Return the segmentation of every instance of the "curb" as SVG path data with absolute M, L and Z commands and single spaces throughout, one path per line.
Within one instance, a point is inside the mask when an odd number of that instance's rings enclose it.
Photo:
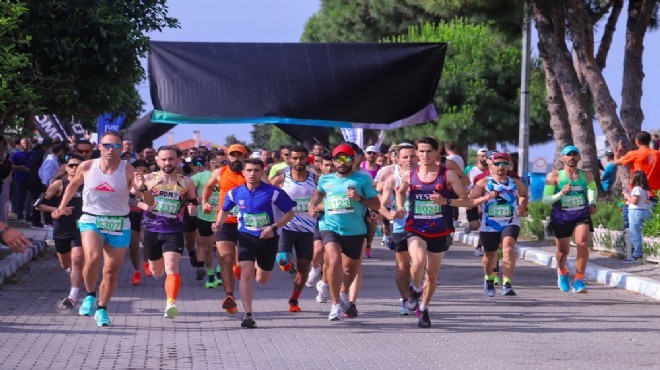
M 660 281 L 648 278 L 642 277 L 632 274 L 611 269 L 589 263 L 585 275 L 587 279 L 591 280 L 604 285 L 627 290 L 660 301 Z M 553 254 L 530 247 L 524 247 L 516 244 L 516 257 L 542 266 L 556 268 L 556 256 Z M 466 234 L 462 231 L 456 231 L 452 240 L 464 243 L 469 245 L 476 246 L 479 240 L 479 235 Z M 567 267 L 570 272 L 575 273 L 575 258 L 569 258 L 567 262 Z
M 45 241 L 36 241 L 32 240 L 32 246 L 25 253 L 14 253 L 1 260 L 0 261 L 0 284 L 3 284 L 6 279 L 12 275 L 36 256 L 45 250 L 46 246 Z

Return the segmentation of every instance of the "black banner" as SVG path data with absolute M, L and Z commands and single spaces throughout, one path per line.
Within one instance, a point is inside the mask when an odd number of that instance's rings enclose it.
M 42 137 L 51 139 L 52 140 L 59 140 L 63 142 L 67 142 L 69 136 L 74 136 L 78 139 L 83 139 L 85 136 L 85 131 L 81 123 L 72 117 L 70 121 L 60 121 L 56 115 L 41 115 L 39 116 L 35 116 L 34 121 L 35 126 Z

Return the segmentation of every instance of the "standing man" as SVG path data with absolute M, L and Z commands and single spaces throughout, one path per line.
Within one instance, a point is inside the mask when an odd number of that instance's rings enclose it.
M 134 145 L 132 141 L 128 140 L 124 140 L 122 144 L 122 152 L 121 156 L 124 157 L 124 156 L 128 156 L 128 161 L 131 165 L 132 164 L 138 159 L 137 155 L 134 151 Z
M 616 166 L 614 163 L 614 152 L 608 148 L 605 152 L 605 156 L 607 163 L 601 176 L 601 184 L 604 192 L 608 193 L 611 191 L 611 187 L 614 182 L 616 178 Z
M 638 170 L 643 171 L 646 175 L 651 193 L 649 210 L 653 213 L 653 209 L 657 203 L 660 190 L 660 151 L 656 150 L 650 148 L 651 136 L 647 131 L 640 131 L 635 136 L 635 142 L 639 149 L 629 151 L 627 154 L 621 157 L 623 150 L 623 146 L 621 142 L 619 143 L 613 163 L 618 166 L 621 165 L 629 165 L 631 174 Z M 624 224 L 628 225 L 627 211 L 628 207 L 624 204 Z
M 22 138 L 19 143 L 19 149 L 11 155 L 10 160 L 12 164 L 13 184 L 12 210 L 16 213 L 18 221 L 23 221 L 25 215 L 24 213 L 29 190 L 30 164 L 32 159 L 33 153 L 31 149 L 32 141 L 28 138 Z
M 278 246 L 278 229 L 282 227 L 294 217 L 293 208 L 297 205 L 283 190 L 262 181 L 264 170 L 263 162 L 257 158 L 244 160 L 242 172 L 246 183 L 227 192 L 222 208 L 214 225 L 216 230 L 222 227 L 231 210 L 238 208 L 238 263 L 241 270 L 239 286 L 242 304 L 245 314 L 241 324 L 242 328 L 256 328 L 256 323 L 252 314 L 253 282 L 255 278 L 255 261 L 256 263 L 256 281 L 262 285 L 267 283 L 274 265 Z
M 120 269 L 130 242 L 129 199 L 130 189 L 143 193 L 148 204 L 153 204 L 153 198 L 146 190 L 143 174 L 136 172 L 132 166 L 121 160 L 122 137 L 117 131 L 106 131 L 101 138 L 99 146 L 101 158 L 84 162 L 79 166 L 75 176 L 65 191 L 58 209 L 53 212 L 54 217 L 73 214 L 67 205 L 83 183 L 83 215 L 79 220 L 78 225 L 81 233 L 85 262 L 83 270 L 83 278 L 87 294 L 80 307 L 79 314 L 86 316 L 94 315 L 98 326 L 110 326 L 111 322 L 107 314 L 107 306 L 116 288 Z M 99 268 L 104 259 L 103 279 L 99 289 L 98 307 L 94 308 L 97 302 L 96 285 L 99 275 Z
M 395 218 L 401 218 L 407 215 L 405 229 L 408 239 L 408 248 L 412 262 L 411 269 L 413 289 L 407 301 L 407 308 L 417 313 L 419 318 L 418 326 L 424 328 L 432 326 L 427 309 L 437 285 L 437 277 L 444 253 L 450 247 L 446 240 L 453 231 L 453 207 L 471 207 L 472 203 L 467 197 L 465 188 L 456 173 L 438 165 L 440 144 L 435 138 L 423 137 L 415 141 L 416 153 L 419 160 L 419 166 L 401 174 L 402 180 L 396 195 L 397 212 Z M 409 201 L 409 211 L 406 213 L 406 197 Z M 426 278 L 422 289 L 422 278 L 426 270 Z M 451 199 L 455 194 L 457 198 Z
M 353 162 L 356 158 L 356 151 L 349 145 L 343 144 L 336 147 L 332 153 L 337 172 L 322 176 L 310 204 L 310 216 L 317 217 L 320 210 L 317 208 L 322 202 L 325 213 L 318 223 L 325 250 L 325 257 L 328 261 L 328 280 L 332 302 L 332 307 L 329 316 L 330 321 L 340 320 L 343 310 L 349 318 L 357 316 L 357 309 L 354 303 L 348 302 L 340 302 L 340 287 L 347 291 L 353 282 L 360 264 L 363 245 L 367 232 L 365 220 L 367 209 L 379 210 L 380 206 L 372 180 L 369 176 L 355 171 Z
M 515 296 L 516 294 L 512 287 L 512 279 L 515 266 L 515 243 L 520 231 L 520 216 L 526 216 L 528 199 L 527 194 L 527 189 L 521 181 L 507 176 L 507 169 L 510 159 L 508 154 L 502 153 L 495 153 L 492 157 L 491 175 L 478 181 L 474 186 L 469 196 L 476 205 L 483 203 L 480 233 L 480 240 L 483 245 L 485 253 L 482 259 L 482 266 L 485 274 L 484 283 L 484 291 L 490 297 L 495 296 L 495 279 L 493 272 L 498 259 L 497 252 L 501 245 L 503 252 L 503 281 L 502 296 Z
M 590 216 L 596 212 L 597 189 L 593 174 L 589 171 L 577 169 L 580 158 L 579 149 L 571 144 L 562 149 L 562 161 L 565 165 L 561 171 L 554 170 L 548 175 L 544 189 L 543 204 L 552 204 L 550 220 L 550 226 L 556 238 L 557 251 L 556 255 L 558 271 L 558 286 L 562 292 L 567 292 L 571 289 L 566 264 L 570 249 L 570 237 L 573 236 L 577 245 L 576 271 L 572 290 L 577 293 L 587 293 L 584 278 L 589 257 L 588 240 L 593 228 Z
M 181 285 L 180 262 L 184 247 L 184 210 L 187 206 L 190 216 L 196 214 L 197 198 L 193 181 L 189 178 L 175 172 L 179 162 L 178 148 L 171 146 L 163 146 L 157 152 L 156 162 L 160 170 L 146 175 L 145 179 L 147 191 L 153 198 L 153 204 L 146 199 L 145 204 L 154 206 L 143 214 L 143 236 L 145 251 L 148 257 L 150 269 L 155 277 L 162 277 L 164 271 L 166 275 L 165 284 L 165 290 L 167 298 L 164 318 L 173 319 L 180 313 L 175 304 Z
M 311 263 L 314 253 L 314 232 L 317 222 L 316 218 L 308 214 L 310 201 L 316 189 L 317 180 L 315 175 L 307 169 L 308 151 L 304 146 L 296 145 L 290 149 L 290 169 L 282 175 L 283 179 L 282 190 L 297 203 L 294 209 L 294 218 L 284 226 L 282 230 L 278 248 L 278 259 L 290 268 L 292 264 L 292 252 L 295 247 L 297 272 L 294 281 L 294 288 L 289 300 L 289 312 L 301 312 L 299 305 L 299 297 L 307 280 Z

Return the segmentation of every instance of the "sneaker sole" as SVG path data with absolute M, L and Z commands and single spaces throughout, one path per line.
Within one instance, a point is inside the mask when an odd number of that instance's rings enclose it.
M 330 316 L 329 321 L 340 321 L 342 320 L 338 317 L 331 317 Z
M 233 300 L 224 300 L 221 307 L 226 310 L 231 310 L 237 307 L 237 305 L 235 301 Z
M 295 307 L 290 307 L 289 310 L 290 313 L 297 313 L 302 312 L 301 308 L 297 306 Z
M 573 289 L 573 292 L 579 294 L 584 294 L 588 293 L 588 290 L 584 289 L 580 290 L 577 290 Z
M 70 302 L 72 301 L 68 298 L 63 301 L 63 307 L 65 307 L 67 309 L 73 309 L 75 305 L 75 303 L 74 302 Z

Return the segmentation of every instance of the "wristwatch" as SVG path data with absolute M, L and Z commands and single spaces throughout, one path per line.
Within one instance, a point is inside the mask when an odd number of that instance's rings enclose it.
M 449 199 L 446 199 L 447 203 L 445 203 L 449 206 L 451 206 L 451 199 L 447 198 Z
M 276 233 L 278 228 L 275 224 L 273 224 L 269 226 L 272 228 L 272 229 L 274 233 Z

